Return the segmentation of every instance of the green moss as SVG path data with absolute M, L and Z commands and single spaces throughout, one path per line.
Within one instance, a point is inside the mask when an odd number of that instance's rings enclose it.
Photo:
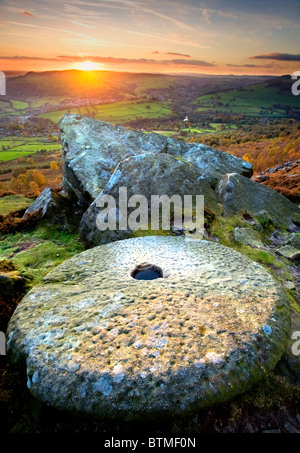
M 29 232 L 12 234 L 7 235 L 0 240 L 0 260 L 10 260 L 22 276 L 26 277 L 30 281 L 32 285 L 39 283 L 45 274 L 65 260 L 85 249 L 79 240 L 77 231 L 71 232 L 66 230 L 62 230 L 58 227 L 43 222 L 34 230 Z
M 294 214 L 292 220 L 296 225 L 300 225 L 300 214 Z
M 274 372 L 270 372 L 267 376 L 258 383 L 247 393 L 239 400 L 238 406 L 241 408 L 246 406 L 251 406 L 256 409 L 261 410 L 273 409 L 283 407 L 300 400 L 300 387 L 293 384 L 285 377 Z
M 233 232 L 235 227 L 241 227 L 245 226 L 245 221 L 243 221 L 239 214 L 231 217 L 223 217 L 219 216 L 215 217 L 213 222 L 210 225 L 210 230 L 211 234 L 219 238 L 221 243 L 224 245 L 231 247 L 234 245 L 233 238 Z
M 262 226 L 264 228 L 268 227 L 271 221 L 269 217 L 264 215 L 258 215 L 257 214 L 256 219 Z
M 150 236 L 158 236 L 156 235 L 168 236 L 170 235 L 170 231 L 168 230 L 150 230 L 152 229 L 146 230 L 142 230 L 140 229 L 133 232 L 129 235 L 128 234 L 128 238 L 132 238 Z
M 286 295 L 290 302 L 291 308 L 295 310 L 299 315 L 300 313 L 300 307 L 298 298 L 296 294 L 291 290 L 285 289 L 285 291 Z
M 274 255 L 268 252 L 263 250 L 255 249 L 248 247 L 247 248 L 243 248 L 244 253 L 250 258 L 254 260 L 263 264 L 274 265 L 277 261 Z
M 32 204 L 33 200 L 29 198 L 23 197 L 19 195 L 7 195 L 9 196 L 1 197 L 0 200 L 0 215 L 4 216 L 8 214 L 12 211 L 16 211 L 18 210 L 25 209 L 31 204 Z
M 186 160 L 182 158 L 183 157 L 177 155 L 173 155 L 174 158 L 183 162 L 191 166 L 192 167 L 194 167 L 193 164 L 192 164 Z
M 13 271 L 16 270 L 13 262 L 8 260 L 1 260 L 0 263 L 0 271 L 5 272 Z

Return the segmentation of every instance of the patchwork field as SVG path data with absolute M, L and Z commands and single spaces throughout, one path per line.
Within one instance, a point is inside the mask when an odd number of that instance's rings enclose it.
M 42 150 L 48 151 L 61 150 L 61 144 L 57 141 L 52 141 L 44 137 L 30 137 L 11 136 L 0 139 L 0 162 L 6 162 L 21 157 L 25 157 L 35 153 Z
M 260 115 L 262 114 L 276 116 L 280 116 L 285 115 L 287 107 L 299 107 L 300 103 L 298 98 L 292 95 L 290 91 L 284 91 L 280 92 L 276 86 L 272 87 L 266 87 L 266 83 L 257 85 L 249 86 L 239 90 L 219 91 L 219 92 L 198 97 L 194 103 L 197 107 L 197 112 L 204 112 L 208 110 L 230 113 L 248 115 Z
M 91 106 L 74 108 L 67 110 L 59 110 L 40 115 L 40 117 L 49 119 L 57 124 L 65 113 L 76 113 L 94 118 L 95 119 L 115 123 L 122 123 L 139 118 L 157 118 L 170 115 L 171 109 L 167 103 L 138 101 L 123 101 L 114 103 Z

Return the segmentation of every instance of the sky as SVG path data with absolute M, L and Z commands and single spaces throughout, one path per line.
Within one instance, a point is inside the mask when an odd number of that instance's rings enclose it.
M 300 0 L 251 0 L 247 1 L 221 0 L 200 1 L 196 0 L 71 0 L 64 2 L 57 0 L 0 0 L 0 70 L 42 71 L 72 69 L 96 69 L 131 72 L 225 74 L 258 74 L 275 75 L 290 74 L 300 69 Z

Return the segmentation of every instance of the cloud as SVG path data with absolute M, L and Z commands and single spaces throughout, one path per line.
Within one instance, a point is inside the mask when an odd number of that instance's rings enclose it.
M 180 56 L 188 58 L 192 58 L 190 57 L 192 56 L 188 55 L 174 52 L 169 52 L 165 53 L 165 55 Z
M 211 21 L 210 19 L 211 15 L 211 11 L 210 11 L 206 8 L 202 10 L 202 13 L 204 21 L 209 25 L 211 25 Z
M 230 63 L 226 64 L 226 66 L 231 67 L 249 67 L 247 68 L 252 67 L 261 67 L 261 66 L 253 64 L 241 64 L 243 65 L 235 64 L 228 64 Z
M 195 60 L 177 59 L 173 59 L 171 60 L 167 60 L 163 61 L 164 64 L 168 64 L 169 62 L 173 64 L 180 65 L 202 66 L 216 66 L 215 64 L 211 63 L 201 60 Z M 159 61 L 158 62 L 159 64 Z
M 144 59 L 146 58 L 136 59 L 121 58 L 111 57 L 93 56 L 89 56 L 79 57 L 75 56 L 59 55 L 58 57 L 62 61 L 77 62 L 89 60 L 90 61 L 99 63 L 116 64 L 120 64 L 126 63 L 133 64 L 138 63 L 136 64 L 167 65 L 177 65 L 200 66 L 215 66 L 214 64 L 201 60 L 176 59 L 166 60 Z
M 268 59 L 280 61 L 300 61 L 300 55 L 298 54 L 278 53 L 269 53 L 271 54 L 261 55 L 250 57 L 252 59 Z
M 229 64 L 229 63 L 225 66 L 232 67 L 250 68 L 275 68 L 278 67 L 274 64 L 259 65 L 253 64 Z
M 190 58 L 192 57 L 190 55 L 174 52 L 165 52 L 153 51 L 152 54 L 158 54 L 156 55 L 160 54 L 165 55 L 176 56 Z
M 22 11 L 24 12 L 19 12 L 20 15 L 23 15 L 28 16 L 34 18 L 35 16 L 31 13 L 27 11 Z
M 89 56 L 79 56 L 81 57 L 70 55 L 59 55 L 55 57 L 49 58 L 42 57 L 36 56 L 0 56 L 0 60 L 28 60 L 51 61 L 72 63 L 76 63 L 86 61 L 91 61 L 96 63 L 111 64 L 139 64 L 179 66 L 195 66 L 199 67 L 208 66 L 215 66 L 215 64 L 200 60 L 179 59 L 163 60 L 147 59 L 143 58 L 137 59 L 133 59 L 117 57 Z
M 72 21 L 73 24 L 88 28 L 92 28 L 90 29 L 96 28 L 95 26 L 86 24 L 80 22 L 74 21 Z
M 60 59 L 56 58 L 49 58 L 30 56 L 18 56 L 14 55 L 16 56 L 0 56 L 0 60 L 23 60 L 42 61 L 61 61 Z

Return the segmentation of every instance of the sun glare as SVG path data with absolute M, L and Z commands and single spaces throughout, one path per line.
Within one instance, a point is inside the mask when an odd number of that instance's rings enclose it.
M 86 71 L 90 71 L 97 70 L 98 68 L 98 64 L 91 61 L 85 61 L 81 63 L 80 63 L 77 65 L 79 70 L 80 69 Z

